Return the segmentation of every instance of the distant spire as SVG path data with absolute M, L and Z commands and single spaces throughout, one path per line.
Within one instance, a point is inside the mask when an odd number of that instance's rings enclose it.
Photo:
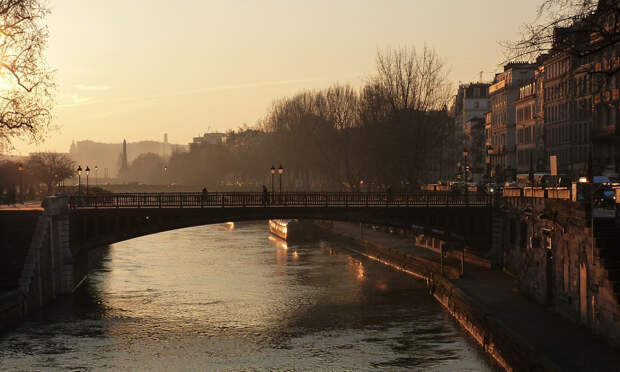
M 128 166 L 127 155 L 126 141 L 124 138 L 123 142 L 122 157 L 121 166 L 121 170 L 126 170 Z

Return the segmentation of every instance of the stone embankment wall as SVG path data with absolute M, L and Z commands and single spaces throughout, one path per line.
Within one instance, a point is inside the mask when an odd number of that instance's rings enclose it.
M 77 262 L 70 246 L 70 229 L 69 218 L 66 212 L 66 201 L 61 198 L 47 198 L 45 204 L 45 210 L 29 222 L 35 225 L 32 231 L 32 237 L 30 241 L 26 240 L 20 245 L 11 247 L 14 251 L 21 251 L 20 255 L 25 256 L 20 270 L 15 273 L 15 285 L 0 292 L 0 330 L 13 326 L 34 309 L 40 308 L 55 299 L 60 295 L 73 292 L 85 277 L 88 263 Z
M 355 241 L 358 248 L 350 248 L 350 250 L 410 274 L 426 281 L 431 294 L 461 325 L 480 345 L 487 352 L 505 369 L 509 371 L 554 371 L 561 370 L 534 350 L 531 346 L 504 326 L 500 320 L 496 319 L 477 302 L 468 296 L 450 281 L 459 278 L 460 271 L 455 260 L 445 267 L 442 275 L 441 266 L 438 262 L 404 253 L 400 250 L 359 238 L 328 224 L 322 223 L 323 228 L 339 236 L 344 236 Z M 482 267 L 487 266 L 487 262 L 481 259 Z
M 613 218 L 595 218 L 591 221 L 587 220 L 584 205 L 570 201 L 520 198 L 511 202 L 501 210 L 502 231 L 498 242 L 501 246 L 504 269 L 519 278 L 520 290 L 535 301 L 548 306 L 566 318 L 582 324 L 594 333 L 615 346 L 620 346 L 620 308 L 618 301 L 620 290 L 620 237 L 619 230 Z

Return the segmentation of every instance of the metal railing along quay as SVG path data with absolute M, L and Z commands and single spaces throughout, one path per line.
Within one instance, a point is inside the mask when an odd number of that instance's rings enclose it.
M 261 192 L 217 192 L 205 194 L 198 192 L 182 192 L 178 193 L 124 193 L 83 195 L 75 194 L 69 196 L 69 205 L 70 209 L 91 208 L 187 208 L 240 207 L 427 207 L 470 206 L 483 207 L 492 205 L 492 195 L 479 193 L 427 192 L 403 193 L 367 192 L 354 193 L 350 192 L 293 192 L 271 193 L 265 194 Z

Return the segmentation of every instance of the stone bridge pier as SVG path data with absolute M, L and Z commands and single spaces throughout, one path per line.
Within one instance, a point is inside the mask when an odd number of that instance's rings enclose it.
M 80 249 L 80 247 L 72 243 L 71 234 L 71 220 L 66 197 L 51 197 L 45 199 L 43 205 L 44 209 L 39 219 L 30 249 L 35 251 L 35 261 L 38 261 L 37 276 L 40 283 L 42 302 L 47 302 L 46 300 L 55 298 L 59 295 L 72 293 L 85 279 L 89 270 L 88 257 L 88 251 Z

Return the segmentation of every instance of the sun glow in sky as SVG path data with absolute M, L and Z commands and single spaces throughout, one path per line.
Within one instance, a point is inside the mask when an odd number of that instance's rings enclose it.
M 203 0 L 109 0 L 101 2 L 77 0 L 50 0 L 48 61 L 56 70 L 57 93 L 54 123 L 59 129 L 51 133 L 46 142 L 38 146 L 17 142 L 15 153 L 25 154 L 37 150 L 68 151 L 72 140 L 92 140 L 106 142 L 136 141 L 146 139 L 162 140 L 164 132 L 172 143 L 187 143 L 192 137 L 207 131 L 234 129 L 244 124 L 253 125 L 266 113 L 273 100 L 306 89 L 320 89 L 336 83 L 360 86 L 373 71 L 377 48 L 403 46 L 434 47 L 450 67 L 450 78 L 455 83 L 479 80 L 481 70 L 484 80 L 490 80 L 503 57 L 498 41 L 516 38 L 521 24 L 533 20 L 540 0 L 505 1 L 501 0 L 436 1 L 406 0 L 399 1 L 331 0 L 304 1 L 286 0 L 207 1 Z

